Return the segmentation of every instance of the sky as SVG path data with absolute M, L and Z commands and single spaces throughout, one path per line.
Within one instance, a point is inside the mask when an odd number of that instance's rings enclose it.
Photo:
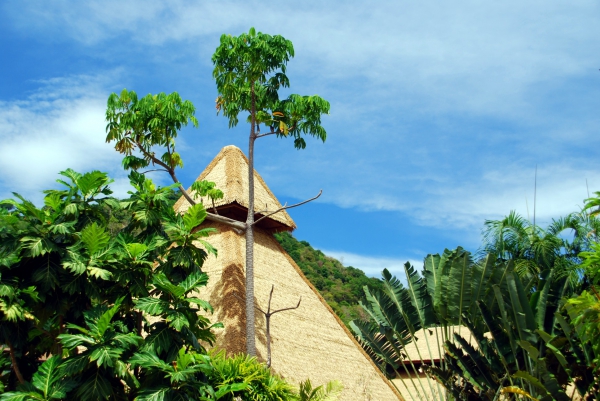
M 238 1 L 200 2 L 178 1 L 1 1 L 0 7 L 0 200 L 16 192 L 39 204 L 43 189 L 54 187 L 58 172 L 69 167 L 81 172 L 97 169 L 108 172 L 115 180 L 112 187 L 119 196 L 130 190 L 119 154 L 106 141 L 104 113 L 108 96 L 125 88 L 141 95 L 176 92 L 194 103 L 200 126 L 183 128 L 176 143 L 185 165 L 177 176 L 188 187 L 224 145 L 234 144 L 246 152 L 249 127 L 243 123 L 230 130 L 226 118 L 216 115 L 212 57 L 222 34 L 240 35 L 251 27 L 268 34 L 280 34 L 294 43 L 295 57 L 288 63 L 289 93 L 320 96 L 331 102 L 331 113 L 323 118 L 328 140 L 308 139 L 306 150 L 295 150 L 291 140 L 266 137 L 256 144 L 256 168 L 281 202 L 293 203 L 312 197 L 322 188 L 324 194 L 316 201 L 289 211 L 298 226 L 295 237 L 375 277 L 384 267 L 399 275 L 404 262 L 410 261 L 420 269 L 424 256 L 460 246 L 476 252 L 485 220 L 501 218 L 513 210 L 532 220 L 536 165 L 537 171 L 536 219 L 542 225 L 581 208 L 583 200 L 600 188 L 599 167 L 600 123 L 600 4 L 596 1 L 384 1 L 330 1 L 276 2 Z M 153 176 L 163 185 L 169 184 L 168 176 Z

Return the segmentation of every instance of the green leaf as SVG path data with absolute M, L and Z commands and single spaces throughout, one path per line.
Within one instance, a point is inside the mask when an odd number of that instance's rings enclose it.
M 195 228 L 201 224 L 204 220 L 207 214 L 207 213 L 204 207 L 201 203 L 197 203 L 199 204 L 194 205 L 187 209 L 187 210 L 183 217 L 184 222 L 186 229 L 190 232 Z
M 24 236 L 19 240 L 23 243 L 23 247 L 29 251 L 29 255 L 32 257 L 42 256 L 49 252 L 51 252 L 53 248 L 48 242 L 45 238 L 40 237 Z
M 207 312 L 213 312 L 213 308 L 209 302 L 198 298 L 192 297 L 185 299 L 189 302 L 197 305 Z
M 159 353 L 168 350 L 172 344 L 171 330 L 165 323 L 161 322 L 160 323 L 156 323 L 150 328 L 149 335 L 145 340 L 143 347 L 145 349 L 153 350 L 154 352 Z
M 97 369 L 77 388 L 76 395 L 83 400 L 103 400 L 108 399 L 114 394 L 113 388 L 111 383 L 102 371 Z
M 81 240 L 84 244 L 89 254 L 92 255 L 107 246 L 110 240 L 110 235 L 105 231 L 103 227 L 99 226 L 96 222 L 88 225 L 82 230 L 81 235 Z
M 182 288 L 185 294 L 193 290 L 197 290 L 198 288 L 206 285 L 208 281 L 208 275 L 204 273 L 198 271 L 194 271 L 187 276 L 182 282 L 178 284 L 178 287 Z
M 533 346 L 530 342 L 522 340 L 517 340 L 517 342 L 522 348 L 526 350 L 533 361 L 535 362 L 537 361 L 539 356 L 539 352 L 537 348 Z
M 136 398 L 136 401 L 164 401 L 167 394 L 171 391 L 170 387 L 164 386 L 160 387 L 156 387 L 145 389 L 139 392 Z
M 171 282 L 164 273 L 156 273 L 153 277 L 153 284 L 158 288 L 167 294 L 171 295 L 176 298 L 181 298 L 184 294 L 184 289 L 171 283 Z
M 110 322 L 119 309 L 124 297 L 121 297 L 115 301 L 115 303 L 110 309 L 103 313 L 97 323 L 97 330 L 95 334 L 99 337 L 98 338 L 102 337 L 110 325 Z
M 129 243 L 127 244 L 126 245 L 126 249 L 128 253 L 131 257 L 132 259 L 136 259 L 140 256 L 142 255 L 148 250 L 148 246 L 144 244 L 138 243 Z
M 109 271 L 104 269 L 89 266 L 87 269 L 88 274 L 94 277 L 99 278 L 103 280 L 110 280 L 113 274 Z
M 181 331 L 183 327 L 189 327 L 190 323 L 187 317 L 183 313 L 176 311 L 169 311 L 166 315 L 166 320 L 169 324 L 172 327 L 179 331 Z
M 45 398 L 41 395 L 37 393 L 33 392 L 24 392 L 18 391 L 20 392 L 9 392 L 0 394 L 0 401 L 25 401 L 36 400 L 45 401 Z
M 241 391 L 246 390 L 250 386 L 246 383 L 234 383 L 232 384 L 226 384 L 219 387 L 218 391 L 215 392 L 215 399 L 217 400 L 222 398 L 227 394 Z
M 148 297 L 139 299 L 135 302 L 136 307 L 141 310 L 144 311 L 153 316 L 157 316 L 166 312 L 170 309 L 170 303 L 160 299 L 151 297 Z
M 114 348 L 106 345 L 94 348 L 90 355 L 90 361 L 96 361 L 98 367 L 106 366 L 113 367 L 116 361 L 118 361 L 123 352 L 124 351 L 118 348 Z
M 43 363 L 40 366 L 37 372 L 33 375 L 32 380 L 32 384 L 43 393 L 44 396 L 48 398 L 54 383 L 59 380 L 61 376 L 58 373 L 57 368 L 61 361 L 60 356 L 52 356 Z
M 84 346 L 93 345 L 97 342 L 93 338 L 82 334 L 62 334 L 56 337 L 62 343 L 65 348 L 71 349 L 80 346 Z
M 69 376 L 73 376 L 78 374 L 82 372 L 87 366 L 89 361 L 89 357 L 88 353 L 71 356 L 67 358 L 63 361 L 59 367 L 59 371 L 64 375 Z

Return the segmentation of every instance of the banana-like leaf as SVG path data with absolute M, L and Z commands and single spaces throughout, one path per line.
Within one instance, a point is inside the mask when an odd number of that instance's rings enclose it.
M 399 367 L 398 357 L 393 348 L 389 346 L 385 337 L 379 332 L 378 328 L 366 322 L 358 320 L 354 320 L 350 322 L 350 327 L 359 340 L 362 346 L 373 360 L 380 368 L 384 372 L 386 372 L 385 368 L 386 364 L 396 369 Z
M 520 281 L 512 272 L 506 276 L 513 315 L 514 319 L 520 339 L 534 343 L 537 341 L 533 332 L 536 328 L 534 317 L 525 293 Z
M 477 382 L 480 388 L 484 389 L 489 388 L 494 389 L 496 386 L 496 382 L 489 367 L 490 366 L 485 359 L 483 355 L 470 344 L 461 336 L 457 333 L 454 333 L 454 337 L 458 345 L 465 351 L 467 356 L 472 360 L 477 369 L 479 374 L 476 374 Z
M 514 361 L 516 357 L 512 349 L 513 345 L 506 334 L 503 330 L 501 325 L 494 319 L 486 305 L 478 300 L 477 305 L 483 319 L 493 339 L 492 343 L 496 351 L 499 358 L 500 358 L 507 373 L 510 373 L 510 362 Z
M 407 293 L 410 298 L 412 305 L 416 308 L 422 327 L 429 327 L 433 325 L 437 322 L 433 308 L 433 302 L 430 295 L 427 291 L 427 284 L 425 280 L 420 277 L 412 265 L 408 261 L 404 266 L 404 267 L 408 285 Z
M 450 357 L 454 359 L 455 363 L 460 367 L 460 372 L 462 377 L 466 379 L 474 386 L 480 390 L 485 390 L 485 384 L 480 381 L 481 377 L 472 359 L 465 355 L 460 348 L 450 341 L 446 341 L 444 347 Z

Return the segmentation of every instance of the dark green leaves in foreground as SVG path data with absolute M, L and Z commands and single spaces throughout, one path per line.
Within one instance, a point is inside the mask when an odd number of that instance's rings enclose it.
M 197 229 L 207 215 L 201 203 L 193 206 L 183 215 L 174 214 L 170 194 L 172 188 L 158 188 L 143 175 L 133 172 L 130 177 L 134 189 L 129 199 L 120 202 L 110 197 L 109 180 L 104 173 L 94 172 L 82 174 L 69 170 L 60 174 L 70 181 L 59 180 L 66 189 L 47 191 L 42 209 L 20 197 L 3 202 L 0 214 L 0 256 L 0 344 L 7 344 L 16 359 L 8 374 L 0 376 L 4 388 L 10 391 L 1 395 L 2 401 L 25 399 L 48 400 L 54 399 L 85 400 L 149 396 L 149 384 L 161 387 L 152 397 L 201 399 L 197 391 L 212 397 L 233 391 L 236 387 L 214 389 L 206 378 L 213 365 L 198 341 L 210 344 L 214 338 L 207 315 L 212 311 L 210 304 L 194 295 L 209 279 L 200 269 L 208 254 L 216 254 L 216 250 L 204 240 L 212 230 Z M 141 355 L 173 369 L 173 364 L 186 365 L 184 370 L 175 370 L 172 378 L 157 375 L 156 369 L 139 362 Z M 42 363 L 43 357 L 48 354 L 55 355 Z

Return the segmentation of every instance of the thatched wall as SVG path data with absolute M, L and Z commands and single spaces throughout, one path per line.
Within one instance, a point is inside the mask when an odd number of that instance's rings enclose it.
M 255 303 L 266 311 L 270 289 L 273 284 L 272 310 L 296 305 L 301 296 L 302 300 L 298 309 L 275 314 L 271 318 L 272 369 L 293 383 L 309 378 L 313 384 L 320 385 L 332 380 L 340 380 L 345 387 L 341 400 L 397 400 L 399 395 L 367 356 L 343 324 L 304 276 L 298 267 L 271 235 L 256 229 L 255 236 Z M 225 226 L 209 223 L 220 232 L 210 236 L 209 242 L 219 250 L 219 257 L 210 256 L 202 269 L 209 275 L 209 285 L 199 296 L 210 301 L 216 309 L 210 320 L 223 322 L 226 328 L 217 330 L 217 348 L 225 349 L 229 353 L 236 353 L 245 351 L 245 307 L 243 302 L 245 273 L 244 268 L 244 237 Z M 266 361 L 265 315 L 257 311 L 255 324 L 257 329 L 257 353 L 260 360 Z
M 294 384 L 309 378 L 315 387 L 336 379 L 344 384 L 344 390 L 341 400 L 363 400 L 384 401 L 401 399 L 400 395 L 376 367 L 344 325 L 302 273 L 300 269 L 281 247 L 272 235 L 272 231 L 293 230 L 296 226 L 286 211 L 268 217 L 278 226 L 268 225 L 263 229 L 255 226 L 254 260 L 255 304 L 266 310 L 270 292 L 273 285 L 272 310 L 295 306 L 301 297 L 302 301 L 298 309 L 278 313 L 271 317 L 271 331 L 272 369 Z M 220 252 L 218 257 L 210 256 L 202 268 L 209 276 L 208 286 L 198 295 L 212 304 L 216 312 L 210 317 L 212 322 L 223 322 L 226 328 L 216 330 L 217 340 L 215 346 L 232 354 L 245 351 L 245 278 L 245 236 L 222 224 L 205 221 L 202 227 L 215 227 L 219 231 L 207 239 Z M 246 156 L 235 146 L 224 147 L 197 180 L 213 181 L 224 193 L 224 198 L 215 203 L 216 208 L 225 211 L 232 205 L 239 209 L 247 206 L 248 194 L 248 166 Z M 264 214 L 278 209 L 282 206 L 259 175 L 255 171 L 255 211 Z M 264 315 L 257 310 L 255 320 L 258 359 L 266 361 L 266 324 Z M 175 205 L 175 210 L 182 213 L 190 206 L 182 197 Z M 201 199 L 207 208 L 212 207 L 212 201 Z

